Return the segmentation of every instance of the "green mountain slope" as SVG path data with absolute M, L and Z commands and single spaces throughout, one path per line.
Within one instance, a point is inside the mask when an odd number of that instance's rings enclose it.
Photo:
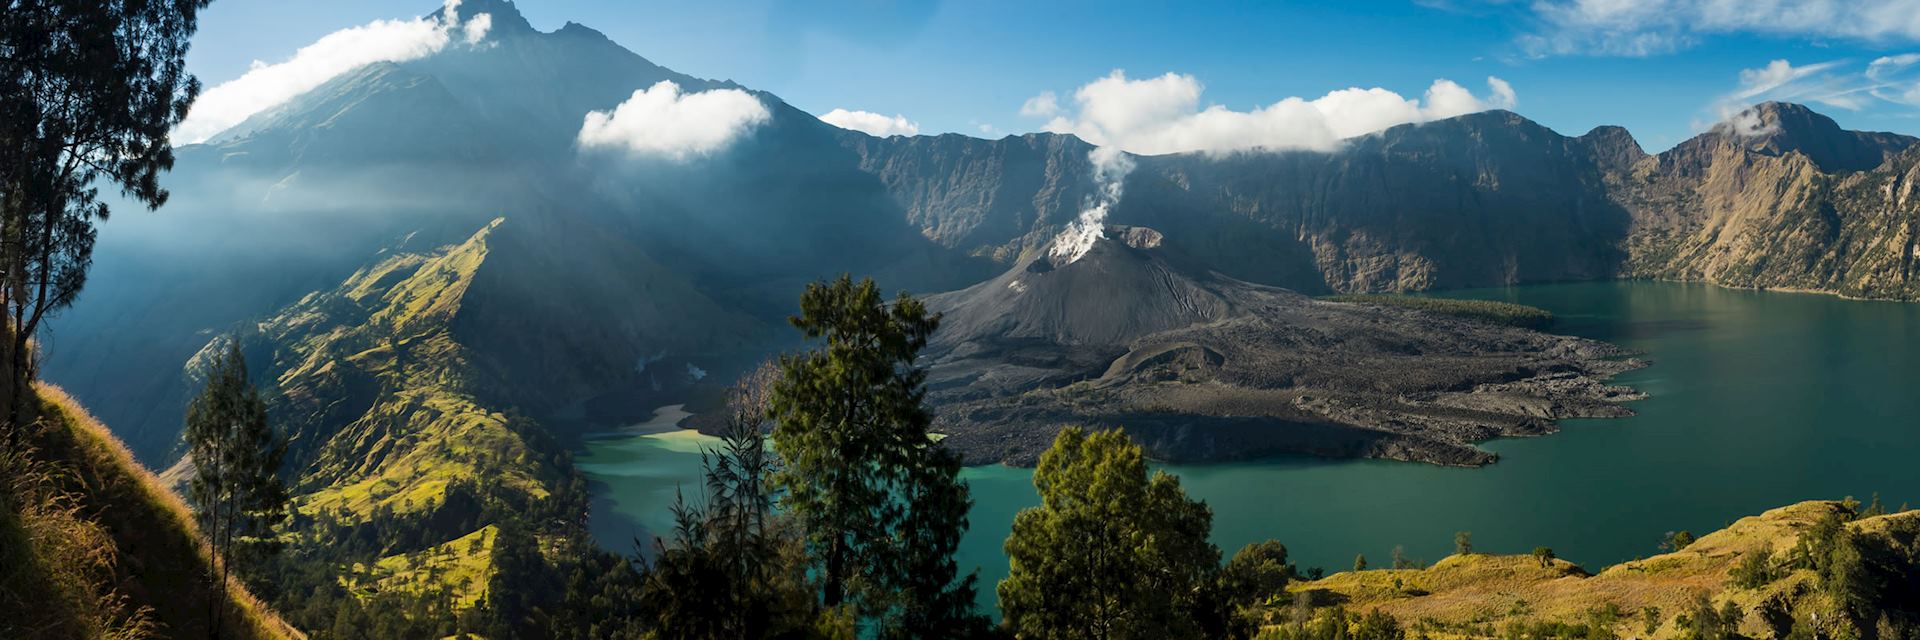
M 564 372 L 529 386 L 525 370 L 573 360 L 581 373 L 600 361 L 608 379 L 635 385 L 692 383 L 688 369 L 648 372 L 634 365 L 646 340 L 623 334 L 595 333 L 579 319 L 617 312 L 660 318 L 641 327 L 684 327 L 683 340 L 716 340 L 754 330 L 753 322 L 727 313 L 634 251 L 588 253 L 622 258 L 598 272 L 620 275 L 622 288 L 584 278 L 569 292 L 523 278 L 532 271 L 514 261 L 557 255 L 522 224 L 502 218 L 491 221 L 458 242 L 436 246 L 414 235 L 403 239 L 334 287 L 309 294 L 276 313 L 246 325 L 236 336 L 270 392 L 270 416 L 289 438 L 295 515 L 289 547 L 277 571 L 287 606 L 327 619 L 345 597 L 373 610 L 403 605 L 410 620 L 460 620 L 454 629 L 478 631 L 476 608 L 501 606 L 490 597 L 507 558 L 525 548 L 503 546 L 502 539 L 528 540 L 554 563 L 575 560 L 560 550 L 588 544 L 584 528 L 586 490 L 550 426 L 524 409 L 579 404 L 607 383 L 572 382 Z M 226 336 L 208 343 L 186 368 L 191 372 L 226 346 Z M 582 247 L 606 241 L 583 237 Z

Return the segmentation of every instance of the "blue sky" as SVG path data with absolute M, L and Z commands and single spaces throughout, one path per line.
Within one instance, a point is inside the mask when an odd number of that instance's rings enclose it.
M 1172 73 L 1203 89 L 1193 109 L 1216 105 L 1244 113 L 1295 96 L 1311 101 L 1338 89 L 1379 87 L 1416 101 L 1438 79 L 1450 79 L 1476 95 L 1483 106 L 1503 106 L 1486 83 L 1490 75 L 1511 84 L 1514 110 L 1566 134 L 1578 134 L 1603 123 L 1627 126 L 1649 151 L 1662 150 L 1700 131 L 1732 105 L 1774 97 L 1806 102 L 1851 128 L 1920 133 L 1919 59 L 1920 37 L 1920 0 L 1363 0 L 1348 2 L 1002 2 L 888 2 L 877 0 L 658 2 L 631 0 L 522 0 L 519 7 L 536 28 L 550 31 L 569 21 L 587 24 L 654 62 L 697 76 L 728 79 L 771 92 L 816 115 L 838 108 L 902 116 L 924 133 L 1016 133 L 1044 129 L 1058 116 L 1022 114 L 1022 104 L 1045 91 L 1055 92 L 1067 122 L 1051 126 L 1080 133 L 1086 111 L 1075 112 L 1074 91 L 1121 68 L 1133 81 Z M 301 3 L 278 0 L 218 0 L 205 12 L 189 63 L 209 87 L 241 76 L 253 61 L 279 62 L 328 33 L 382 19 L 411 18 L 439 8 L 432 0 L 415 4 L 365 0 Z

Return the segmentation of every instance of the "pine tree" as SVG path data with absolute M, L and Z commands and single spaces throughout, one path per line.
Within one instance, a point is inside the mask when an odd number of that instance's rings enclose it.
M 230 339 L 224 352 L 207 373 L 205 390 L 189 405 L 183 434 L 194 469 L 188 490 L 202 531 L 217 561 L 209 578 L 214 584 L 210 613 L 216 633 L 222 624 L 228 586 L 234 565 L 254 562 L 280 549 L 272 527 L 287 515 L 287 494 L 278 474 L 285 449 L 268 424 L 265 399 L 249 382 L 245 360 L 236 341 Z
M 111 212 L 99 189 L 116 187 L 131 201 L 156 209 L 168 199 L 157 178 L 174 163 L 168 132 L 184 118 L 200 86 L 185 70 L 184 58 L 206 0 L 137 1 L 125 0 L 45 0 L 33 2 L 9 2 L 0 14 L 0 48 L 6 60 L 0 64 L 0 285 L 11 339 L 7 341 L 7 445 L 25 418 L 26 396 L 36 368 L 28 349 L 46 318 L 73 303 L 85 282 L 96 235 L 95 225 Z
M 775 477 L 785 507 L 799 520 L 822 587 L 821 602 L 828 610 L 851 604 L 862 617 L 879 619 L 883 636 L 948 637 L 985 631 L 985 621 L 972 611 L 974 576 L 961 577 L 952 557 L 965 530 L 971 499 L 959 477 L 959 459 L 930 439 L 931 417 L 923 406 L 925 373 L 914 362 L 939 323 L 922 302 L 904 293 L 888 304 L 870 279 L 857 283 L 845 275 L 832 282 L 810 284 L 801 297 L 801 313 L 790 322 L 818 346 L 780 359 L 781 376 L 772 393 L 773 443 L 783 468 Z

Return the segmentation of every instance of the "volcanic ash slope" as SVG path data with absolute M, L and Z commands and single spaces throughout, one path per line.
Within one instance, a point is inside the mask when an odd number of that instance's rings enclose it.
M 1642 396 L 1601 380 L 1644 364 L 1609 344 L 1398 307 L 1324 301 L 1219 275 L 1163 246 L 1161 233 L 1147 228 L 1110 226 L 1102 239 L 1076 261 L 1045 255 L 1023 260 L 993 280 L 928 299 L 945 318 L 928 351 L 930 398 L 937 409 L 937 428 L 970 463 L 1032 464 L 1061 426 L 1124 427 L 1157 458 L 1170 461 L 1213 461 L 1292 453 L 1337 457 L 1373 457 L 1467 466 L 1492 463 L 1496 456 L 1473 445 L 1493 437 L 1551 434 L 1558 418 L 1631 416 L 1622 403 Z

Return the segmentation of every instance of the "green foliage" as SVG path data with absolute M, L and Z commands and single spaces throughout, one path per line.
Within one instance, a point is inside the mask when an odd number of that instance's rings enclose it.
M 1073 426 L 1062 430 L 1041 458 L 1032 478 L 1043 504 L 1019 512 L 1004 547 L 1010 563 L 1009 576 L 997 586 L 1005 626 L 1019 636 L 1053 638 L 1197 638 L 1225 636 L 1222 629 L 1211 629 L 1223 602 L 1212 601 L 1220 553 L 1208 540 L 1212 515 L 1206 504 L 1188 499 L 1177 478 L 1160 471 L 1149 477 L 1141 448 L 1116 429 L 1092 433 Z M 1271 546 L 1250 551 L 1242 567 L 1271 566 L 1279 550 Z
M 1285 593 L 1287 585 L 1295 574 L 1295 567 L 1288 562 L 1288 552 L 1285 546 L 1277 541 L 1269 540 L 1247 545 L 1234 554 L 1221 571 L 1220 580 L 1224 594 L 1237 606 L 1247 606 L 1265 604 Z
M 1551 548 L 1543 546 L 1533 548 L 1532 555 L 1542 568 L 1550 567 L 1556 559 L 1556 554 Z
M 1867 518 L 1880 516 L 1888 513 L 1887 509 L 1882 503 L 1881 498 L 1878 492 L 1871 493 L 1871 500 L 1864 510 L 1859 513 L 1859 518 Z
M 118 187 L 128 199 L 155 209 L 168 199 L 157 178 L 174 164 L 169 132 L 184 118 L 200 86 L 185 70 L 185 56 L 206 0 L 147 1 L 97 0 L 93 1 L 9 2 L 0 14 L 0 50 L 6 54 L 0 67 L 0 236 L 0 273 L 7 295 L 0 297 L 14 332 L 8 342 L 9 409 L 4 444 L 12 446 L 31 406 L 29 383 L 35 375 L 28 348 L 45 318 L 72 304 L 86 281 L 99 220 L 109 217 L 109 206 L 99 197 L 100 187 Z
M 773 514 L 775 496 L 770 479 L 778 467 L 769 455 L 761 425 L 767 412 L 762 382 L 770 382 L 771 375 L 752 375 L 731 394 L 727 429 L 719 448 L 703 453 L 705 472 L 705 506 L 691 506 L 680 500 L 675 506 L 676 534 L 672 543 L 663 543 L 653 566 L 647 573 L 643 595 L 656 632 L 666 637 L 692 639 L 770 638 L 802 635 L 815 624 L 813 597 L 805 575 L 806 565 L 802 541 L 788 521 Z
M 1471 532 L 1465 531 L 1458 531 L 1454 536 L 1455 553 L 1458 555 L 1473 555 L 1473 547 L 1471 537 Z
M 1659 547 L 1662 552 L 1674 552 L 1682 550 L 1691 545 L 1697 538 L 1689 531 L 1682 530 L 1680 531 L 1670 531 L 1665 534 Z
M 1362 554 L 1357 554 L 1354 561 L 1353 567 L 1353 571 L 1364 571 L 1368 568 L 1366 557 Z
M 1406 556 L 1404 546 L 1400 545 L 1396 545 L 1393 549 L 1391 555 L 1391 568 L 1397 570 L 1417 569 L 1421 568 L 1420 563 L 1410 559 Z
M 209 597 L 215 620 L 225 618 L 227 572 L 236 564 L 257 564 L 260 556 L 279 552 L 280 540 L 272 528 L 287 517 L 288 495 L 278 476 L 285 448 L 267 422 L 266 401 L 249 380 L 245 360 L 236 343 L 231 341 L 222 357 L 206 373 L 206 388 L 189 405 L 183 435 L 194 470 L 189 482 L 189 495 L 202 531 L 220 562 L 220 572 L 208 577 L 219 593 Z
M 1858 624 L 1868 623 L 1896 595 L 1894 587 L 1901 583 L 1889 577 L 1900 573 L 1878 565 L 1869 558 L 1863 540 L 1845 524 L 1852 512 L 1842 510 L 1824 517 L 1803 533 L 1792 554 L 1794 567 L 1816 571 L 1821 589 Z
M 822 585 L 821 604 L 829 610 L 851 602 L 862 616 L 880 618 L 884 635 L 939 636 L 985 631 L 985 622 L 972 611 L 975 576 L 960 577 L 952 556 L 967 525 L 968 489 L 959 479 L 959 457 L 939 447 L 929 436 L 930 414 L 923 408 L 925 372 L 913 363 L 939 323 L 922 302 L 904 293 L 886 304 L 871 279 L 856 284 L 845 275 L 832 282 L 810 284 L 801 297 L 801 313 L 790 321 L 819 347 L 780 359 L 781 374 L 771 396 L 774 448 L 785 467 L 774 478 L 784 494 L 782 504 L 798 519 Z
M 1477 300 L 1463 300 L 1401 295 L 1367 294 L 1329 296 L 1323 299 L 1336 302 L 1373 304 L 1406 308 L 1534 330 L 1543 330 L 1551 326 L 1555 320 L 1555 316 L 1547 310 L 1529 306 L 1504 302 Z
M 1730 572 L 1729 577 L 1734 586 L 1744 589 L 1755 589 L 1766 586 L 1783 577 L 1785 573 L 1772 562 L 1770 553 L 1763 549 L 1757 549 L 1743 555 L 1740 561 Z
M 1687 640 L 1732 640 L 1739 637 L 1737 633 L 1741 612 L 1734 603 L 1728 601 L 1722 609 L 1715 609 L 1707 595 L 1703 593 L 1697 596 L 1686 612 L 1675 618 L 1681 632 L 1680 637 Z

